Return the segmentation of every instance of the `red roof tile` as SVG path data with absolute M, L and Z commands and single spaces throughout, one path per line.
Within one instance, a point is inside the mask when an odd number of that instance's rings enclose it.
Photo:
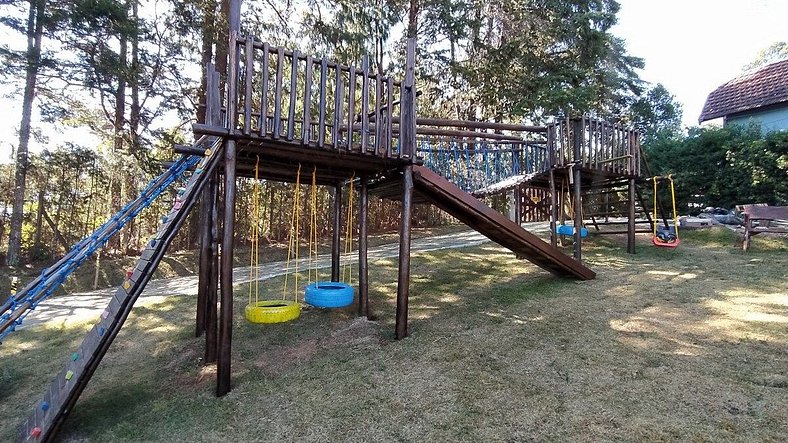
M 740 112 L 759 108 L 788 101 L 788 59 L 765 66 L 757 71 L 748 72 L 722 85 L 708 95 L 701 114 L 699 120 L 701 122 Z

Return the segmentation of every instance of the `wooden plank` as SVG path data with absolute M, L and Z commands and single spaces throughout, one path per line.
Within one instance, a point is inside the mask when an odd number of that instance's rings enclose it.
M 348 112 L 348 120 L 347 118 L 348 129 L 347 140 L 348 138 L 347 149 L 348 151 L 352 150 L 353 144 L 353 128 L 355 121 L 355 102 L 357 81 L 356 80 L 356 69 L 352 66 L 349 71 Z
M 339 150 L 341 139 L 341 135 L 340 128 L 342 124 L 343 112 L 343 98 L 344 93 L 343 82 L 343 73 L 340 67 L 338 65 L 335 70 L 336 81 L 335 82 L 335 92 L 334 96 L 335 100 L 334 109 L 334 116 L 332 129 L 333 147 L 335 150 Z
M 288 140 L 293 140 L 294 136 L 295 113 L 296 105 L 298 66 L 299 54 L 297 50 L 293 52 L 293 55 L 291 61 L 290 84 L 289 97 L 288 120 L 286 138 Z
M 282 48 L 278 48 L 277 53 L 277 69 L 276 73 L 275 96 L 274 120 L 273 123 L 273 138 L 278 140 L 281 136 L 281 132 L 282 100 L 282 88 L 283 76 L 284 52 Z
M 252 36 L 247 36 L 245 44 L 244 95 L 244 107 L 243 111 L 244 117 L 244 122 L 243 133 L 248 136 L 251 132 L 252 95 L 252 86 L 253 82 L 252 78 L 254 70 L 254 62 L 253 57 L 254 51 L 253 44 L 254 40 Z
M 592 279 L 596 276 L 593 271 L 537 237 L 472 196 L 462 191 L 442 177 L 423 166 L 414 165 L 414 182 L 420 194 L 428 199 L 434 204 L 503 246 L 513 250 L 520 256 L 557 275 L 577 278 L 583 280 Z
M 369 133 L 369 79 L 370 81 L 369 72 L 369 56 L 365 55 L 362 60 L 362 85 L 361 108 L 361 153 L 367 153 Z
M 375 122 L 377 123 L 375 129 L 374 144 L 373 151 L 375 156 L 380 156 L 385 154 L 385 148 L 382 142 L 382 138 L 384 134 L 382 122 L 383 122 L 382 114 L 383 110 L 383 86 L 381 77 L 379 75 L 376 79 L 375 90 Z
M 390 158 L 392 155 L 393 122 L 393 80 L 390 76 L 387 80 L 386 90 L 387 88 L 387 117 L 385 135 L 385 156 Z
M 269 44 L 264 42 L 262 52 L 262 69 L 261 92 L 259 135 L 266 136 L 268 129 L 267 119 L 268 111 L 268 98 L 269 76 Z
M 311 110 L 312 82 L 313 60 L 311 55 L 306 57 L 305 87 L 304 102 L 302 129 L 302 134 L 301 136 L 303 144 L 308 144 L 311 138 L 311 116 L 310 114 Z
M 318 135 L 318 146 L 322 148 L 325 143 L 326 121 L 326 107 L 327 79 L 327 61 L 324 57 L 321 61 L 321 74 L 320 85 L 319 108 Z

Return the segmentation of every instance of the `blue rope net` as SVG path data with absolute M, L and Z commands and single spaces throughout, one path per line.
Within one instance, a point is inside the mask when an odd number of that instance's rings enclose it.
M 12 325 L 0 333 L 0 341 L 22 324 L 25 318 L 43 301 L 53 294 L 69 276 L 97 250 L 102 247 L 121 229 L 144 209 L 148 207 L 173 183 L 183 177 L 184 173 L 201 161 L 199 156 L 188 156 L 184 155 L 175 162 L 162 174 L 149 182 L 138 197 L 127 204 L 91 234 L 78 242 L 72 248 L 57 264 L 43 270 L 40 275 L 34 282 L 23 289 L 19 294 L 10 296 L 0 309 L 0 321 L 4 322 L 14 317 L 19 310 L 25 310 L 14 321 Z

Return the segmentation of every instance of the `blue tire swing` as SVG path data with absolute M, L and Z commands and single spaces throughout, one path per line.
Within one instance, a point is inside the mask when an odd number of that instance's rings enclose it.
M 317 230 L 316 176 L 313 170 L 310 224 L 309 259 L 310 263 L 309 278 L 311 282 L 314 269 L 314 282 L 308 285 L 305 290 L 305 302 L 313 307 L 322 308 L 342 308 L 352 305 L 355 297 L 355 290 L 350 283 L 325 281 L 319 281 L 317 262 L 318 245 Z M 350 254 L 352 247 L 353 203 L 353 185 L 354 175 L 349 181 L 346 225 L 345 230 L 345 255 Z M 350 265 L 346 263 L 343 269 L 342 275 L 347 282 L 352 282 L 352 270 Z M 341 198 L 338 194 L 335 198 Z
M 563 215 L 564 212 L 562 207 L 562 223 L 556 227 L 556 234 L 563 236 L 575 236 L 575 227 L 572 225 L 567 225 L 563 220 L 564 216 Z M 569 209 L 570 217 L 574 219 L 574 200 L 564 179 L 562 182 L 561 194 L 566 196 L 569 203 Z M 580 230 L 580 235 L 582 239 L 588 236 L 588 230 L 581 225 Z M 569 169 L 569 184 L 571 185 L 573 181 L 573 174 L 571 166 Z M 581 205 L 581 221 L 582 219 L 582 203 Z

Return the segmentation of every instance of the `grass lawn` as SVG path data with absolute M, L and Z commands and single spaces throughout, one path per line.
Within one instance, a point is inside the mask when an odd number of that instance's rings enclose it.
M 70 441 L 154 440 L 159 441 L 600 441 L 788 441 L 788 240 L 757 236 L 750 252 L 743 254 L 733 232 L 719 229 L 684 233 L 678 250 L 651 248 L 645 235 L 636 255 L 628 255 L 617 239 L 590 239 L 584 247 L 584 258 L 599 276 L 587 283 L 557 279 L 494 244 L 414 255 L 411 274 L 410 338 L 393 341 L 396 259 L 371 263 L 371 304 L 377 321 L 356 320 L 352 310 L 305 310 L 299 320 L 279 325 L 251 325 L 242 318 L 248 288 L 239 286 L 235 305 L 233 391 L 221 399 L 214 398 L 215 368 L 201 365 L 202 339 L 193 338 L 194 299 L 176 296 L 164 303 L 135 309 L 65 424 L 61 436 Z M 62 329 L 30 328 L 11 335 L 0 350 L 0 441 L 12 441 L 18 424 L 81 340 L 89 324 Z M 264 282 L 263 291 L 280 294 L 281 279 Z

